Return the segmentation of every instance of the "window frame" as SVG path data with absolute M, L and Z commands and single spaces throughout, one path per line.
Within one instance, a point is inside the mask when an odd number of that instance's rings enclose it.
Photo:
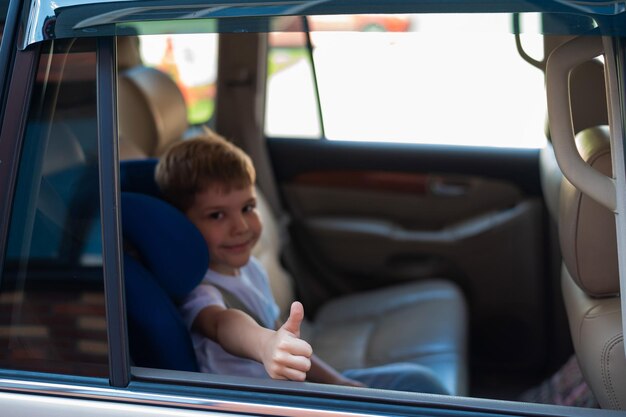
M 4 28 L 0 34 L 2 40 L 0 46 L 0 96 L 3 100 L 0 106 L 0 119 L 4 117 L 6 99 L 7 95 L 6 91 L 8 82 L 10 75 L 10 69 L 13 62 L 12 52 L 15 48 L 17 43 L 17 34 L 19 30 L 19 20 L 23 2 L 16 0 L 10 0 L 5 22 Z
M 124 385 L 125 378 L 129 377 L 128 352 L 128 340 L 124 332 L 125 321 L 121 261 L 121 243 L 119 231 L 119 189 L 117 159 L 117 131 L 113 128 L 116 122 L 114 62 L 115 48 L 112 38 L 102 38 L 98 43 L 98 106 L 99 144 L 101 152 L 101 196 L 103 216 L 103 255 L 106 266 L 105 283 L 110 281 L 106 292 L 109 327 L 122 324 L 116 331 L 116 339 L 110 339 L 110 344 L 120 343 L 119 350 L 110 354 L 117 357 L 110 365 L 112 388 L 130 387 L 132 391 L 98 388 L 97 384 L 85 378 L 86 387 L 77 383 L 84 381 L 75 377 L 45 376 L 16 371 L 11 374 L 28 379 L 49 379 L 49 382 L 22 384 L 5 380 L 0 382 L 0 387 L 9 391 L 53 394 L 77 399 L 82 398 L 144 404 L 157 404 L 177 408 L 285 415 L 312 408 L 320 415 L 335 415 L 345 413 L 393 413 L 397 415 L 416 415 L 420 414 L 447 415 L 451 409 L 460 415 L 528 414 L 541 415 L 599 415 L 598 410 L 582 410 L 523 403 L 502 403 L 497 401 L 468 398 L 446 398 L 423 396 L 402 401 L 402 393 L 390 393 L 384 396 L 373 394 L 367 395 L 344 387 L 316 387 L 312 391 L 309 384 L 291 390 L 289 383 L 270 381 L 275 389 L 265 388 L 264 384 L 214 383 L 212 387 L 200 378 L 188 382 L 181 377 L 167 378 L 166 372 L 138 369 L 133 371 L 134 381 Z M 0 160 L 10 162 L 0 165 L 0 193 L 4 211 L 10 211 L 19 153 L 22 142 L 27 112 L 21 112 L 22 116 L 14 118 L 5 112 L 0 140 Z M 15 67 L 5 103 L 16 103 L 18 108 L 28 108 L 40 46 L 36 45 L 16 54 Z M 2 222 L 2 249 L 6 243 L 6 232 L 9 216 L 5 216 Z M 101 110 L 112 109 L 110 117 L 101 118 Z M 110 291 L 116 298 L 109 303 Z M 101 90 L 110 93 L 100 95 Z M 19 71 L 26 67 L 30 71 Z M 184 381 L 189 385 L 180 385 Z
M 15 51 L 12 59 L 15 63 L 9 76 L 6 99 L 3 103 L 9 111 L 5 112 L 0 135 L 0 188 L 2 195 L 0 199 L 0 205 L 3 216 L 0 222 L 0 265 L 4 266 L 0 274 L 0 283 L 3 278 L 4 268 L 8 259 L 7 252 L 10 238 L 9 232 L 14 220 L 15 198 L 18 193 L 20 166 L 23 162 L 25 147 L 28 141 L 29 120 L 33 113 L 32 106 L 37 90 L 38 76 L 41 72 L 42 56 L 53 53 L 55 43 L 51 42 L 47 44 L 41 43 L 34 45 L 23 51 Z M 16 376 L 20 379 L 63 382 L 68 381 L 89 381 L 90 385 L 101 386 L 103 382 L 108 380 L 108 376 L 111 371 L 107 353 L 105 372 L 106 376 L 85 376 L 51 371 L 25 370 L 18 367 L 8 368 L 0 367 L 0 375 L 10 378 Z M 47 106 L 47 111 L 53 113 L 57 106 Z M 96 70 L 95 64 L 92 68 L 95 76 Z M 94 77 L 94 87 L 96 82 Z
M 130 379 L 130 357 L 128 344 L 124 286 L 121 221 L 117 116 L 117 96 L 116 43 L 114 37 L 97 38 L 96 54 L 98 153 L 102 239 L 102 253 L 109 356 L 109 377 L 112 386 L 122 388 L 128 386 Z
M 21 117 L 15 117 L 13 112 L 5 111 L 3 116 L 2 127 L 0 134 L 0 160 L 7 162 L 0 164 L 0 204 L 2 215 L 0 225 L 0 265 L 4 265 L 4 260 L 8 242 L 8 233 L 19 163 L 19 158 L 24 141 L 27 116 L 29 108 L 41 51 L 41 44 L 16 54 L 14 68 L 8 85 L 5 104 L 14 104 Z

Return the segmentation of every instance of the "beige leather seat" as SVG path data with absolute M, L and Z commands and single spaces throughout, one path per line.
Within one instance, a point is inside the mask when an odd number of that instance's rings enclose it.
M 562 286 L 573 343 L 581 370 L 599 403 L 603 408 L 626 409 L 626 363 L 621 318 L 614 215 L 608 210 L 577 190 L 565 179 L 561 187 L 559 226 L 560 243 L 563 255 Z M 588 164 L 609 177 L 612 173 L 608 127 L 594 127 L 581 131 L 576 138 L 579 151 Z
M 603 63 L 597 60 L 591 60 L 577 66 L 570 75 L 570 94 L 571 108 L 574 132 L 577 133 L 590 127 L 608 124 L 608 118 Z M 558 166 L 552 145 L 548 143 L 540 152 L 540 169 L 541 183 L 545 201 L 551 218 L 555 220 L 558 218 L 560 191 L 563 175 Z M 546 132 L 549 139 L 550 135 L 546 125 Z
M 465 396 L 468 392 L 468 369 L 466 352 L 467 336 L 467 312 L 464 298 L 458 287 L 446 280 L 429 280 L 341 298 L 332 300 L 320 308 L 314 322 L 307 322 L 303 329 L 303 337 L 310 341 L 316 353 L 339 370 L 368 367 L 397 362 L 410 362 L 424 365 L 432 370 L 451 394 Z M 187 128 L 185 103 L 172 80 L 154 70 L 139 66 L 121 72 L 119 76 L 119 120 L 120 138 L 128 143 L 119 149 L 123 159 L 157 156 L 173 141 L 180 140 Z M 280 261 L 281 231 L 270 207 L 259 189 L 258 208 L 264 223 L 264 233 L 253 254 L 264 264 L 270 277 L 272 289 L 283 315 L 287 314 L 290 304 L 295 298 L 293 277 L 283 268 Z
M 316 315 L 314 322 L 304 322 L 302 336 L 310 342 L 318 355 L 339 370 L 369 367 L 398 362 L 409 362 L 423 365 L 431 369 L 452 395 L 464 395 L 468 394 L 466 345 L 467 341 L 467 311 L 463 296 L 458 287 L 447 281 L 434 279 L 334 299 L 322 306 Z M 264 230 L 260 241 L 255 248 L 254 255 L 263 263 L 270 277 L 273 292 L 283 314 L 288 312 L 290 303 L 295 299 L 293 277 L 281 266 L 279 249 L 281 245 L 279 228 L 263 195 L 259 191 L 258 208 L 263 220 Z

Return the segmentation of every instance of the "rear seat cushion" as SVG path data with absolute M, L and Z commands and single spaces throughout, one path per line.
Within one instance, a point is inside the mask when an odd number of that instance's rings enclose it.
M 316 354 L 333 366 L 340 370 L 369 367 L 396 362 L 409 362 L 425 365 L 435 372 L 448 390 L 455 395 L 467 395 L 467 368 L 465 347 L 467 338 L 466 308 L 463 296 L 459 289 L 449 281 L 432 279 L 425 281 L 391 287 L 344 297 L 329 302 L 321 308 L 315 319 L 311 333 L 310 340 Z

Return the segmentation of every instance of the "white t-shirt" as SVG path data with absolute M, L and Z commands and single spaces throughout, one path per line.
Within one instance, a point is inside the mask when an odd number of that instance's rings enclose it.
M 279 309 L 273 297 L 266 272 L 258 260 L 252 257 L 248 263 L 240 269 L 240 274 L 234 277 L 220 274 L 209 269 L 200 284 L 183 300 L 180 309 L 184 321 L 190 330 L 195 319 L 201 310 L 209 306 L 216 305 L 226 307 L 221 293 L 212 283 L 228 291 L 235 296 L 252 312 L 262 321 L 265 327 L 273 329 L 279 314 Z M 225 351 L 219 344 L 200 334 L 192 331 L 192 339 L 200 371 L 210 373 L 230 375 L 269 378 L 262 364 L 253 360 L 235 356 Z

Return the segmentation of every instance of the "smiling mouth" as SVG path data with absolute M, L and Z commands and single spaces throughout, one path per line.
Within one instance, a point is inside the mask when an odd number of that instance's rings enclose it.
M 229 245 L 223 245 L 222 247 L 227 250 L 232 251 L 237 251 L 245 249 L 249 246 L 252 240 L 248 240 L 239 244 Z

